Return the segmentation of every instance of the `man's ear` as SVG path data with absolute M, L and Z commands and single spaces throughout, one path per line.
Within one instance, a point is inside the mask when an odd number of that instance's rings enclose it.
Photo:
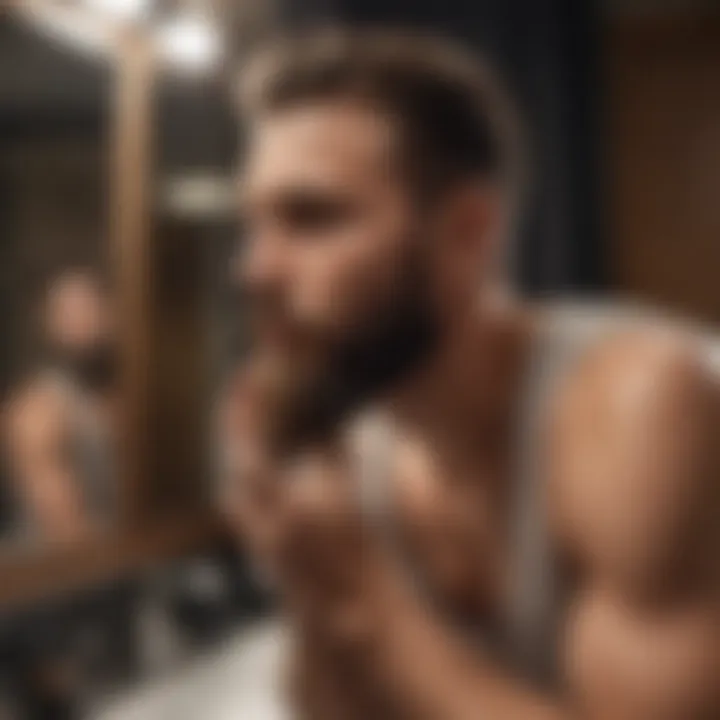
M 478 181 L 466 184 L 454 191 L 448 198 L 441 214 L 442 236 L 448 244 L 448 259 L 454 266 L 454 272 L 462 276 L 465 272 L 473 273 L 476 280 L 492 265 L 497 253 L 496 246 L 500 237 L 501 199 L 498 190 L 493 186 Z
M 474 182 L 459 189 L 453 201 L 452 216 L 456 224 L 455 233 L 459 241 L 466 244 L 466 251 L 474 247 L 474 252 L 483 252 L 498 223 L 500 199 L 497 189 L 491 185 L 479 182 Z

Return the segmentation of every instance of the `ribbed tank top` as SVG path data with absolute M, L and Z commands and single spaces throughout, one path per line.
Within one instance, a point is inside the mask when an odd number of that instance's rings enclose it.
M 486 639 L 520 678 L 542 686 L 552 686 L 559 681 L 558 654 L 559 623 L 566 607 L 566 584 L 550 534 L 546 501 L 546 473 L 543 464 L 543 434 L 550 397 L 587 349 L 612 333 L 650 322 L 668 324 L 668 320 L 644 309 L 627 306 L 587 304 L 544 306 L 540 311 L 520 394 L 516 415 L 511 467 L 512 501 L 510 530 L 513 568 L 507 603 L 500 626 Z M 364 510 L 369 521 L 377 524 L 392 545 L 403 566 L 423 591 L 422 572 L 410 564 L 405 553 L 398 546 L 397 524 L 389 476 L 393 442 L 393 424 L 388 418 L 378 413 L 364 419 L 354 431 L 358 476 Z M 693 332 L 709 363 L 720 371 L 720 344 L 705 334 Z M 477 627 L 481 643 L 486 629 Z M 449 625 L 460 626 L 453 618 L 447 618 Z M 464 631 L 472 634 L 473 629 L 464 624 Z

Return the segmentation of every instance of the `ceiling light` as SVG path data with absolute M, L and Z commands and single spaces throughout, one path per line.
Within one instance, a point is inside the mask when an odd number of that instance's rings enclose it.
M 96 11 L 122 20 L 136 20 L 146 15 L 149 9 L 150 0 L 85 0 L 86 4 Z
M 192 15 L 183 15 L 171 21 L 158 31 L 158 41 L 159 51 L 165 60 L 182 69 L 193 72 L 207 70 L 216 63 L 220 54 L 220 38 L 216 27 L 203 17 Z

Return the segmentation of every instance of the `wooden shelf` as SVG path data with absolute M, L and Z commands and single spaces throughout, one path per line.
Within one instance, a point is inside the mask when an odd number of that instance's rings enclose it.
M 211 546 L 215 542 L 223 538 L 224 530 L 218 518 L 211 515 L 203 518 L 182 516 L 169 519 L 165 522 L 156 521 L 151 525 L 122 533 L 110 534 L 93 542 L 85 543 L 76 547 L 0 556 L 0 611 L 73 592 L 112 580 L 135 574 L 178 555 Z

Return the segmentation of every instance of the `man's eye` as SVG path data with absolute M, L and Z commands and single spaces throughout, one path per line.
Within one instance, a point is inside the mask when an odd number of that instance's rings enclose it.
M 317 200 L 303 200 L 296 202 L 288 203 L 282 210 L 283 219 L 285 223 L 296 230 L 305 231 L 319 231 L 328 230 L 347 220 L 351 214 L 351 210 L 346 204 L 337 202 Z

